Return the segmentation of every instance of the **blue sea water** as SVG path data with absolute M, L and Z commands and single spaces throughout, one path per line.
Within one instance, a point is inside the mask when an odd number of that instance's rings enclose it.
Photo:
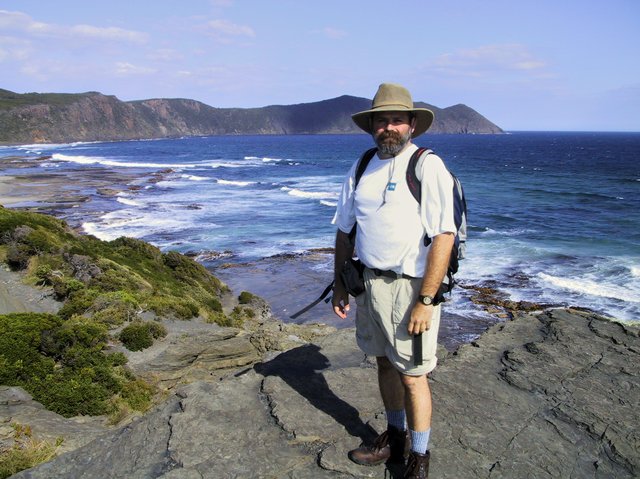
M 493 285 L 513 299 L 585 307 L 622 320 L 640 320 L 640 133 L 519 133 L 502 135 L 424 135 L 415 142 L 434 149 L 463 182 L 468 202 L 470 227 L 467 254 L 458 277 L 466 284 Z M 189 138 L 140 141 L 0 147 L 0 158 L 15 155 L 51 155 L 49 159 L 28 170 L 5 170 L 5 174 L 54 173 L 68 175 L 71 182 L 102 171 L 123 172 L 130 180 L 114 187 L 121 193 L 109 198 L 88 187 L 84 193 L 93 199 L 61 214 L 87 232 L 107 240 L 124 235 L 145 239 L 160 247 L 184 252 L 217 253 L 207 255 L 206 263 L 255 261 L 268 256 L 334 246 L 335 227 L 331 224 L 340 185 L 348 169 L 372 140 L 365 135 L 329 135 L 325 136 L 244 136 Z M 329 281 L 332 266 L 328 259 L 324 267 Z

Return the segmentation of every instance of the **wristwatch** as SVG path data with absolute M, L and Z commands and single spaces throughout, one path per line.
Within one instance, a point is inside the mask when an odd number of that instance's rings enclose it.
M 421 303 L 428 306 L 428 305 L 432 305 L 433 303 L 434 298 L 432 296 L 428 295 L 419 295 L 418 298 Z

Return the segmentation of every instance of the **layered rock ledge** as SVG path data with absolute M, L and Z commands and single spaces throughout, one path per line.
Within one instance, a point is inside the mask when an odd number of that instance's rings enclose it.
M 488 330 L 479 339 L 451 353 L 441 350 L 442 358 L 431 379 L 434 402 L 431 476 L 441 478 L 631 478 L 640 476 L 640 340 L 638 327 L 609 321 L 587 312 L 554 308 L 541 313 L 521 314 Z M 269 356 L 261 362 L 228 369 L 225 375 L 215 375 L 185 385 L 175 384 L 165 402 L 126 426 L 94 436 L 87 443 L 44 464 L 12 476 L 16 478 L 166 478 L 287 477 L 308 478 L 399 477 L 399 471 L 357 466 L 349 461 L 345 452 L 384 427 L 384 411 L 377 392 L 376 373 L 373 363 L 356 349 L 352 330 L 338 330 L 316 336 L 310 343 L 293 336 L 290 350 Z M 0 400 L 3 414 L 15 414 L 30 401 L 15 394 L 12 400 Z

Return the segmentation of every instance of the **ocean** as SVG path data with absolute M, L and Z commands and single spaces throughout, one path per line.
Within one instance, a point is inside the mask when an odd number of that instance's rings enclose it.
M 64 179 L 63 187 L 85 197 L 72 207 L 58 208 L 52 203 L 51 210 L 82 231 L 106 240 L 128 235 L 148 241 L 164 250 L 175 250 L 195 256 L 234 288 L 256 287 L 282 318 L 315 298 L 331 279 L 332 256 L 323 249 L 332 247 L 336 228 L 331 224 L 341 183 L 350 166 L 372 142 L 367 135 L 326 135 L 318 136 L 224 136 L 139 141 L 9 146 L 0 147 L 0 162 L 6 175 Z M 468 203 L 469 236 L 466 257 L 457 276 L 464 286 L 493 286 L 512 300 L 588 308 L 617 320 L 640 320 L 640 133 L 517 132 L 500 135 L 424 135 L 414 142 L 432 148 L 463 182 Z M 485 322 L 489 313 L 469 301 L 470 291 L 460 287 L 446 306 L 448 313 Z M 2 157 L 46 157 L 28 166 L 13 169 Z M 274 282 L 267 273 L 277 268 L 287 268 Z M 95 178 L 104 178 L 110 188 L 96 188 Z M 325 304 L 321 317 L 331 317 Z M 294 266 L 289 262 L 303 261 L 304 267 Z M 301 290 L 295 286 L 303 281 L 307 286 Z

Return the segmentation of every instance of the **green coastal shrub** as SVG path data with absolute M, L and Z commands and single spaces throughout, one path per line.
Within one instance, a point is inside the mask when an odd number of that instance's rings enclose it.
M 229 315 L 226 315 L 222 312 L 214 312 L 209 314 L 206 319 L 206 322 L 210 323 L 214 323 L 224 327 L 241 327 L 247 319 L 253 318 L 255 316 L 255 312 L 250 308 L 236 306 Z
M 178 319 L 187 320 L 198 316 L 199 310 L 197 303 L 193 300 L 161 295 L 156 295 L 148 298 L 146 302 L 146 308 L 153 312 L 157 315 L 163 317 L 174 316 Z
M 7 251 L 5 261 L 10 268 L 14 270 L 24 270 L 28 265 L 30 257 L 36 252 L 30 246 L 23 244 L 14 244 L 9 244 Z
M 64 243 L 64 237 L 61 238 L 56 231 L 51 231 L 45 228 L 39 227 L 31 231 L 21 239 L 21 242 L 29 247 L 38 254 L 50 253 L 59 250 Z
M 220 326 L 226 327 L 231 326 L 232 320 L 228 317 L 221 311 L 213 311 L 208 313 L 205 317 L 205 322 L 211 324 L 216 324 Z
M 125 237 L 120 237 L 110 243 L 115 247 L 115 248 L 125 254 L 128 254 L 132 251 L 136 252 L 137 256 L 150 260 L 154 262 L 158 262 L 162 260 L 162 253 L 160 249 L 144 241 L 138 239 Z
M 110 326 L 118 326 L 125 322 L 134 320 L 140 306 L 135 296 L 129 292 L 125 291 L 116 291 L 102 294 L 95 298 L 91 307 L 92 311 L 95 311 L 93 315 L 93 320 Z
M 162 324 L 155 322 L 134 321 L 120 332 L 118 339 L 124 344 L 126 348 L 132 351 L 139 351 L 147 348 L 151 346 L 155 339 L 161 338 L 167 336 L 167 330 Z
M 216 297 L 212 297 L 207 300 L 205 300 L 205 304 L 213 311 L 218 312 L 222 312 L 223 310 L 222 304 L 220 300 Z
M 51 341 L 52 336 L 62 323 L 61 319 L 51 314 L 18 313 L 7 315 L 0 315 L 0 384 L 14 386 L 21 386 L 29 382 L 32 377 L 44 377 L 53 373 L 55 365 L 54 359 L 43 354 L 44 344 Z
M 85 288 L 85 284 L 80 281 L 73 278 L 61 277 L 63 278 L 57 278 L 52 281 L 53 290 L 57 299 L 62 300 L 69 297 L 72 294 Z
M 0 208 L 0 259 L 15 269 L 26 269 L 27 280 L 32 284 L 54 288 L 55 297 L 64 302 L 57 315 L 4 315 L 0 321 L 0 380 L 2 384 L 21 385 L 48 408 L 64 415 L 112 413 L 115 402 L 125 408 L 144 402 L 139 394 L 125 393 L 128 387 L 139 390 L 132 382 L 137 380 L 125 369 L 126 358 L 122 355 L 105 355 L 108 328 L 127 323 L 135 324 L 139 312 L 150 311 L 161 317 L 189 319 L 201 316 L 207 321 L 225 325 L 240 325 L 249 314 L 240 310 L 227 315 L 223 311 L 221 295 L 229 289 L 198 262 L 177 252 L 165 252 L 141 240 L 123 237 L 107 243 L 89 235 L 77 234 L 62 221 L 48 215 Z M 150 330 L 142 333 L 153 336 L 164 333 Z
M 246 291 L 242 291 L 238 297 L 239 303 L 242 304 L 248 304 L 252 303 L 258 297 L 251 293 Z
M 234 326 L 241 327 L 245 320 L 255 317 L 255 313 L 253 309 L 247 307 L 235 306 L 230 315 L 230 316 L 233 319 Z
M 73 316 L 66 321 L 55 315 L 39 313 L 15 313 L 0 316 L 0 385 L 21 386 L 48 409 L 67 417 L 78 415 L 100 415 L 112 412 L 111 401 L 114 396 L 123 395 L 123 401 L 135 409 L 153 395 L 151 386 L 142 398 L 141 394 L 125 393 L 129 388 L 136 392 L 143 388 L 124 367 L 127 358 L 121 353 L 105 354 L 108 337 L 106 326 L 83 316 Z M 162 334 L 158 328 L 151 328 L 152 335 Z
M 143 381 L 138 379 L 136 379 L 128 382 L 122 390 L 121 395 L 122 399 L 126 402 L 128 406 L 137 411 L 145 412 L 152 403 L 152 399 L 155 391 L 150 385 Z
M 65 319 L 69 318 L 73 315 L 81 315 L 90 311 L 94 301 L 100 294 L 99 290 L 93 289 L 84 288 L 71 292 L 64 304 L 58 312 L 58 315 Z
M 35 284 L 52 286 L 58 299 L 65 302 L 61 315 L 66 319 L 75 314 L 95 314 L 104 309 L 110 309 L 99 315 L 98 320 L 106 324 L 117 325 L 131 318 L 131 309 L 122 305 L 103 304 L 99 306 L 92 304 L 98 295 L 109 292 L 125 291 L 134 297 L 142 309 L 148 309 L 159 315 L 165 315 L 185 319 L 222 311 L 220 295 L 229 289 L 203 266 L 191 258 L 176 252 L 163 253 L 157 248 L 143 241 L 131 238 L 119 238 L 109 242 L 101 241 L 93 236 L 76 234 L 61 221 L 41 214 L 1 209 L 0 214 L 0 245 L 6 261 L 15 269 L 29 268 L 28 273 Z

